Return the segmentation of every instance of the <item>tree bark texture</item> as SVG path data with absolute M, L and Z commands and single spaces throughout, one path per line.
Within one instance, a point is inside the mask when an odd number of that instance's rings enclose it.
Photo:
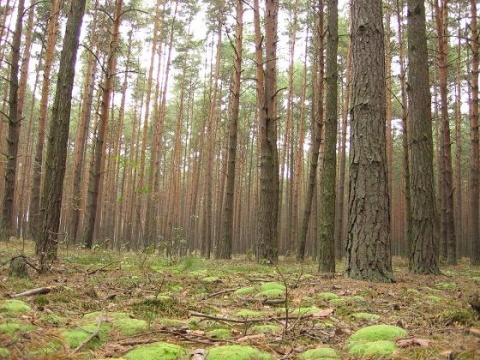
M 382 1 L 354 0 L 352 10 L 353 19 L 352 30 L 352 49 L 353 71 L 351 121 L 352 135 L 351 139 L 349 205 L 349 224 L 347 238 L 346 261 L 346 275 L 351 278 L 382 282 L 393 282 L 390 241 L 390 216 L 386 156 L 386 111 L 384 33 L 382 21 Z
M 64 180 L 66 167 L 67 147 L 73 87 L 75 75 L 76 56 L 79 45 L 79 36 L 86 4 L 86 0 L 78 0 L 72 2 L 68 10 L 68 16 L 61 55 L 58 79 L 50 124 L 47 148 L 45 176 L 42 192 L 41 210 L 42 222 L 41 232 L 37 246 L 37 252 L 40 256 L 40 265 L 43 270 L 47 270 L 51 263 L 57 256 L 59 230 Z
M 410 195 L 411 199 L 411 222 L 412 240 L 409 257 L 410 261 L 409 266 L 411 272 L 418 274 L 438 274 L 439 270 L 437 262 L 438 230 L 438 224 L 436 208 L 434 184 L 432 124 L 429 87 L 425 7 L 424 0 L 408 0 L 407 5 L 408 30 L 407 28 L 409 65 L 408 72 L 408 82 L 409 134 Z

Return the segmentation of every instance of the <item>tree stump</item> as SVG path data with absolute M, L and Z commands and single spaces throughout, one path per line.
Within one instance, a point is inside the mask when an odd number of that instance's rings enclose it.
M 26 257 L 22 255 L 11 258 L 10 262 L 9 275 L 11 276 L 23 278 L 28 278 L 29 276 L 26 259 Z

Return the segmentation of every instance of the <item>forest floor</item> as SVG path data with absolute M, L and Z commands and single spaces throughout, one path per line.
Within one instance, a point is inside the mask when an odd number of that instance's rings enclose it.
M 115 358 L 148 360 L 153 359 L 371 359 L 480 359 L 480 315 L 468 305 L 469 297 L 480 290 L 480 268 L 471 268 L 465 259 L 457 266 L 444 266 L 440 276 L 415 276 L 408 274 L 405 260 L 394 259 L 395 284 L 370 283 L 345 279 L 339 271 L 334 277 L 318 274 L 316 265 L 311 261 L 301 265 L 290 259 L 282 259 L 278 267 L 262 265 L 242 259 L 219 261 L 190 257 L 174 261 L 155 254 L 116 253 L 98 249 L 92 252 L 81 250 L 62 250 L 52 272 L 41 276 L 31 269 L 29 279 L 10 277 L 8 271 L 10 258 L 24 253 L 34 263 L 32 243 L 11 242 L 0 244 L 0 359 L 96 359 Z M 355 340 L 359 329 L 374 329 L 368 340 Z M 44 294 L 15 296 L 22 292 L 42 287 Z

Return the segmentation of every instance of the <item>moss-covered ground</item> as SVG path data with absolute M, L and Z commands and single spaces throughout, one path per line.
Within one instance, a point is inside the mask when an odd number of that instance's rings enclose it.
M 31 270 L 29 280 L 8 277 L 8 259 L 22 251 L 24 244 L 11 241 L 0 245 L 0 359 L 102 359 L 111 358 L 136 359 L 344 359 L 480 359 L 480 315 L 469 307 L 468 299 L 475 292 L 480 291 L 480 268 L 472 268 L 465 259 L 457 266 L 441 267 L 445 274 L 437 276 L 418 276 L 409 274 L 404 260 L 394 259 L 396 284 L 370 283 L 345 279 L 341 272 L 342 264 L 338 264 L 339 272 L 330 279 L 316 273 L 316 263 L 310 262 L 300 265 L 293 259 L 282 259 L 278 267 L 257 264 L 240 258 L 229 261 L 204 260 L 196 257 L 172 260 L 152 253 L 146 257 L 133 253 L 117 253 L 99 249 L 93 251 L 62 249 L 51 273 L 39 275 Z M 23 291 L 50 286 L 52 291 L 46 294 L 9 298 Z M 26 255 L 33 257 L 33 244 L 26 243 Z

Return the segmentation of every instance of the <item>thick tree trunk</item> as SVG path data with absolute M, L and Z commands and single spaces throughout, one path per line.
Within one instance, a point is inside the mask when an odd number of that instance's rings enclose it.
M 47 149 L 45 179 L 42 192 L 41 212 L 42 220 L 41 234 L 37 243 L 37 252 L 40 256 L 40 265 L 42 270 L 47 270 L 57 255 L 59 230 L 64 180 L 66 167 L 67 149 L 73 86 L 75 74 L 76 57 L 79 44 L 80 31 L 86 4 L 86 0 L 79 0 L 72 3 L 68 10 L 68 16 L 62 50 L 55 97 L 52 112 Z
M 390 242 L 390 213 L 387 174 L 386 153 L 386 111 L 384 33 L 382 21 L 382 1 L 358 0 L 353 3 L 352 47 L 353 71 L 351 120 L 352 126 L 350 172 L 349 226 L 347 236 L 346 275 L 351 278 L 382 282 L 393 282 Z
M 425 6 L 424 0 L 408 0 L 408 46 L 409 68 L 408 74 L 409 94 L 409 126 L 410 180 L 412 233 L 412 241 L 410 249 L 410 259 L 409 268 L 412 273 L 423 274 L 438 274 L 439 270 L 437 262 L 437 240 L 438 222 L 436 210 L 434 184 L 433 161 L 432 120 L 431 116 L 428 71 L 428 65 Z

